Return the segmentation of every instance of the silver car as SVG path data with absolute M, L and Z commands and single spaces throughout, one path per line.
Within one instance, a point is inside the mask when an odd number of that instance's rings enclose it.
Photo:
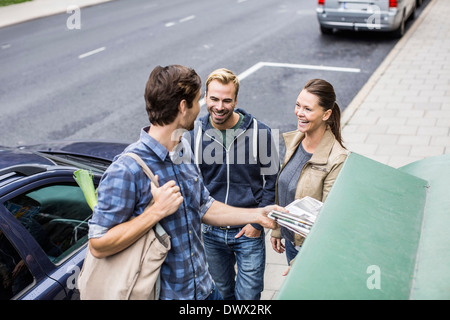
M 414 18 L 416 7 L 416 0 L 318 0 L 317 15 L 322 33 L 328 34 L 332 33 L 333 29 L 348 30 L 365 30 L 386 32 L 393 32 L 396 36 L 400 37 L 404 34 L 406 21 L 410 18 Z

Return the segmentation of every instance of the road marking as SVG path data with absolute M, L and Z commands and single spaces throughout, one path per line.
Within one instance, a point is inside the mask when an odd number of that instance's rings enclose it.
M 284 63 L 262 62 L 257 63 L 237 76 L 240 81 L 264 67 L 276 67 L 301 69 L 320 70 L 324 71 L 345 72 L 358 73 L 362 71 L 358 68 L 346 68 L 340 67 L 324 66 L 312 65 L 294 64 Z
M 192 20 L 196 18 L 195 15 L 190 15 L 192 16 L 189 16 L 179 20 L 180 23 L 182 23 L 186 22 L 190 20 Z
M 96 49 L 85 53 L 78 56 L 79 59 L 82 59 L 92 55 L 96 54 L 105 50 L 106 49 L 105 47 L 101 47 L 101 48 Z
M 196 17 L 195 15 L 191 15 L 191 16 L 186 17 L 179 20 L 178 19 L 178 23 L 182 23 L 195 19 Z M 167 23 L 166 22 L 165 27 L 171 27 L 177 24 L 177 22 L 174 22 L 172 21 Z
M 319 70 L 326 71 L 339 72 L 343 72 L 358 73 L 362 70 L 358 68 L 349 68 L 341 67 L 325 66 L 313 65 L 293 64 L 285 63 L 263 62 L 259 62 L 254 65 L 237 76 L 240 81 L 241 81 L 259 70 L 264 67 L 290 68 L 299 69 Z M 199 100 L 202 107 L 205 103 L 204 99 Z
M 264 62 L 258 62 L 258 63 L 246 70 L 238 76 L 238 78 L 240 81 L 244 79 L 250 75 L 254 73 L 263 67 L 264 67 Z
M 358 73 L 362 71 L 358 68 L 351 68 L 339 67 L 316 65 L 291 64 L 285 63 L 280 63 L 262 62 L 264 66 L 271 67 L 282 67 L 289 68 L 304 69 L 317 70 L 328 71 L 343 72 Z

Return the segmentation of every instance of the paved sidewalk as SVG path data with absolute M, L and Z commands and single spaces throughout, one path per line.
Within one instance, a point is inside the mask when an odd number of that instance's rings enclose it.
M 398 43 L 348 107 L 343 114 L 343 140 L 349 150 L 393 167 L 398 167 L 431 156 L 450 153 L 450 22 L 447 18 L 450 13 L 450 0 L 432 0 L 404 37 Z M 0 27 L 52 14 L 66 12 L 68 7 L 75 4 L 82 7 L 112 0 L 34 0 L 25 3 L 0 8 Z M 262 298 L 266 300 L 274 299 L 284 280 L 282 274 L 287 268 L 285 255 L 273 252 L 270 242 L 270 231 L 266 235 L 267 256 L 266 260 L 265 287 Z
M 397 44 L 360 92 L 344 112 L 344 121 L 343 138 L 349 150 L 396 168 L 427 157 L 450 153 L 450 22 L 448 18 L 450 11 L 450 1 L 442 0 L 432 0 L 407 33 Z

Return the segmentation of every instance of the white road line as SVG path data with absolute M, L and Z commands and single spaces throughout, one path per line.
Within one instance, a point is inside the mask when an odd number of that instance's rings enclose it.
M 195 19 L 196 17 L 195 15 L 191 15 L 191 16 L 186 17 L 179 20 L 180 23 L 182 23 Z
M 259 62 L 261 63 L 265 66 L 270 67 L 282 67 L 291 68 L 304 69 L 319 70 L 328 71 L 345 72 L 358 73 L 362 71 L 358 68 L 349 68 L 337 67 L 327 66 L 309 65 L 297 64 L 279 63 L 263 62 Z
M 106 49 L 105 47 L 101 47 L 101 48 L 96 49 L 85 53 L 78 56 L 79 59 L 82 59 L 92 55 L 96 54 L 105 50 Z
M 250 75 L 254 73 L 263 67 L 264 67 L 264 62 L 258 62 L 258 63 L 248 69 L 239 75 L 238 74 L 238 78 L 240 81 L 244 79 Z
M 178 19 L 178 23 L 182 23 L 195 19 L 196 17 L 195 15 L 191 15 L 191 16 L 186 17 L 179 20 Z M 165 27 L 171 27 L 177 24 L 177 22 L 174 22 L 172 21 L 167 23 L 166 22 Z
M 254 65 L 237 76 L 240 81 L 251 75 L 259 70 L 264 67 L 277 67 L 301 69 L 317 70 L 337 72 L 343 72 L 358 73 L 362 71 L 358 68 L 345 68 L 341 67 L 323 66 L 313 65 L 293 64 L 283 63 L 263 62 L 259 62 Z M 204 99 L 199 100 L 202 107 L 205 103 Z
M 279 67 L 300 69 L 321 70 L 325 71 L 344 72 L 348 72 L 359 73 L 361 70 L 357 68 L 345 68 L 341 67 L 323 66 L 313 65 L 293 64 L 283 63 L 263 62 L 259 62 L 254 65 L 237 76 L 240 81 L 264 67 Z

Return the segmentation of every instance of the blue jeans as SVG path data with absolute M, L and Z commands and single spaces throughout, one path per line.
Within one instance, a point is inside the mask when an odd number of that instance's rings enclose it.
M 223 300 L 223 298 L 220 293 L 217 289 L 217 288 L 214 287 L 210 294 L 205 300 Z
M 299 251 L 297 250 L 291 242 L 285 239 L 285 248 L 286 256 L 288 264 L 289 265 L 291 261 L 295 258 Z
M 225 300 L 259 300 L 264 286 L 265 254 L 264 230 L 261 231 L 261 235 L 256 238 L 251 238 L 244 235 L 236 239 L 235 236 L 240 232 L 241 228 L 227 229 L 223 229 L 207 225 L 203 225 L 203 238 L 209 270 L 217 288 Z M 236 262 L 238 271 L 236 277 L 235 266 Z

